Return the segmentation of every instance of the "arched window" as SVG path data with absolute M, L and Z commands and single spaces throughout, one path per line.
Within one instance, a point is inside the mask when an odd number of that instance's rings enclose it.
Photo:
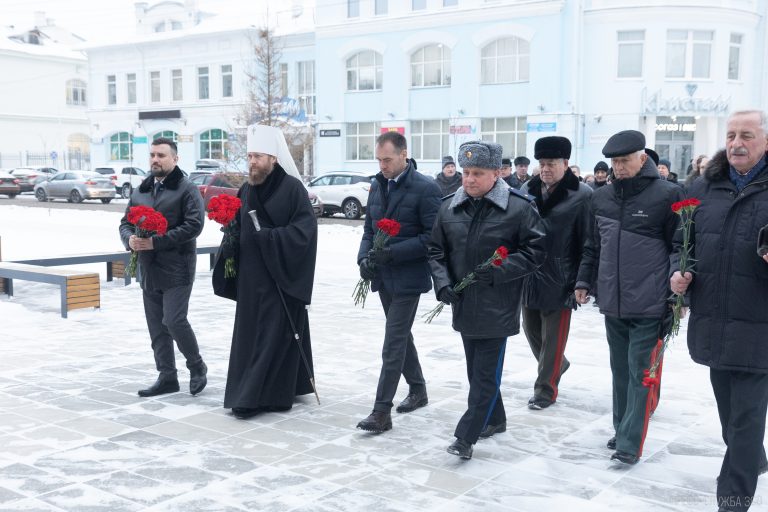
M 530 45 L 528 41 L 514 36 L 493 41 L 483 48 L 481 54 L 481 84 L 497 84 L 502 83 L 525 82 L 529 80 L 530 55 Z
M 77 79 L 71 79 L 66 82 L 66 103 L 69 105 L 86 105 L 86 84 L 84 81 Z
M 208 158 L 212 159 L 223 160 L 226 158 L 227 152 L 226 144 L 228 140 L 228 136 L 226 131 L 219 129 L 211 129 L 200 134 L 200 158 Z
M 450 63 L 451 55 L 451 49 L 442 44 L 435 44 L 422 47 L 411 55 L 411 87 L 445 86 L 450 85 L 451 81 L 451 67 Z
M 118 132 L 110 137 L 110 160 L 116 161 L 125 160 L 132 160 L 132 141 L 131 134 L 127 132 Z
M 165 130 L 155 133 L 153 136 L 153 140 L 155 140 L 162 137 L 170 139 L 175 142 L 178 142 L 178 134 L 175 132 L 171 130 Z
M 383 81 L 382 55 L 372 50 L 364 50 L 348 58 L 346 63 L 347 73 L 347 91 L 381 90 Z

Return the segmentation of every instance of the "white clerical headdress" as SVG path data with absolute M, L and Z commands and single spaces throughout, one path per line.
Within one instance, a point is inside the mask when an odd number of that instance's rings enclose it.
M 288 148 L 284 135 L 281 130 L 275 127 L 264 125 L 255 124 L 248 126 L 247 132 L 247 153 L 253 152 L 271 155 L 276 157 L 278 162 L 283 169 L 290 175 L 300 179 L 298 170 Z

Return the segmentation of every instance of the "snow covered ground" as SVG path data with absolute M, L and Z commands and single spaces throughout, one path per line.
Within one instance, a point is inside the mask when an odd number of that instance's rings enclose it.
M 154 381 L 155 374 L 138 285 L 102 281 L 101 310 L 77 310 L 60 319 L 58 289 L 50 285 L 17 281 L 13 299 L 0 295 L 0 511 L 361 511 L 615 511 L 714 511 L 715 480 L 724 450 L 707 370 L 689 361 L 683 333 L 666 357 L 661 403 L 651 422 L 643 459 L 631 469 L 611 462 L 605 443 L 611 435 L 611 382 L 602 316 L 590 305 L 574 314 L 567 353 L 572 365 L 562 381 L 558 404 L 537 413 L 526 409 L 535 376 L 535 362 L 522 334 L 509 339 L 502 387 L 508 416 L 508 432 L 477 443 L 473 460 L 464 462 L 444 452 L 466 403 L 467 386 L 460 338 L 451 328 L 447 309 L 431 326 L 418 319 L 413 331 L 428 384 L 430 406 L 406 415 L 394 415 L 394 430 L 377 436 L 355 430 L 356 423 L 370 412 L 378 379 L 384 315 L 374 294 L 365 309 L 352 307 L 351 293 L 357 278 L 355 259 L 361 227 L 322 225 L 313 304 L 310 315 L 317 384 L 323 405 L 306 395 L 289 413 L 267 414 L 243 422 L 221 408 L 235 304 L 212 295 L 206 257 L 201 257 L 189 315 L 209 367 L 209 387 L 197 398 L 183 392 L 189 377 L 179 359 L 182 393 L 141 400 L 135 391 Z M 0 232 L 3 260 L 119 249 L 117 213 L 52 210 L 0 205 Z M 768 510 L 768 478 L 762 478 L 752 510 Z M 211 222 L 199 240 L 204 243 L 218 242 L 220 234 Z M 432 295 L 422 297 L 420 315 L 436 305 Z M 76 267 L 100 272 L 105 279 L 103 264 Z M 407 392 L 403 382 L 396 401 Z

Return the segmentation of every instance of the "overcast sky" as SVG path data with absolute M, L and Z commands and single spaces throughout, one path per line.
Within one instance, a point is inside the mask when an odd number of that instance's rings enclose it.
M 135 25 L 134 0 L 0 0 L 0 26 L 14 25 L 18 28 L 34 26 L 34 11 L 44 11 L 47 18 L 54 18 L 55 24 L 73 32 L 90 41 L 102 40 L 109 37 L 117 37 L 133 34 Z M 253 13 L 256 9 L 255 4 L 263 4 L 264 0 L 199 0 L 199 5 L 202 10 L 213 13 L 232 12 Z M 284 9 L 289 0 L 268 0 L 279 9 Z M 160 0 L 146 0 L 151 6 Z

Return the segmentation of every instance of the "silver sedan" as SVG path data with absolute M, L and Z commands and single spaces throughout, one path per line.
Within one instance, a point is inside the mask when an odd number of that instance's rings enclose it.
M 115 188 L 109 178 L 93 171 L 61 171 L 48 179 L 35 185 L 34 192 L 37 199 L 42 202 L 51 200 L 55 198 L 63 198 L 70 202 L 79 203 L 86 199 L 100 199 L 102 203 L 108 203 L 115 198 Z

